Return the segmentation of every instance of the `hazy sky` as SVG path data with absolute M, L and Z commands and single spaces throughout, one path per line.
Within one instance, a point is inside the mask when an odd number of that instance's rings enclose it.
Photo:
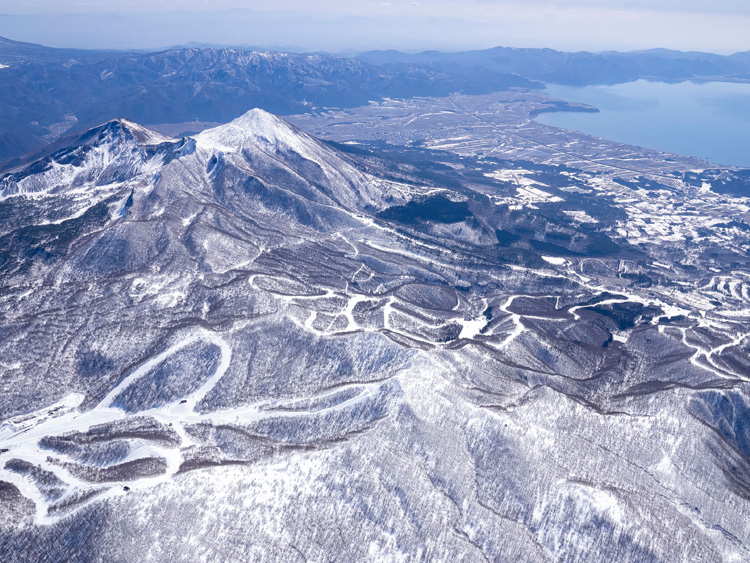
M 449 50 L 503 46 L 550 47 L 567 50 L 631 50 L 658 47 L 725 53 L 750 50 L 750 0 L 519 0 L 501 1 L 479 0 L 390 0 L 386 1 L 350 0 L 275 0 L 271 1 L 209 0 L 0 0 L 0 36 L 58 46 L 110 48 L 153 48 L 195 42 L 283 47 L 311 50 L 348 51 L 389 48 L 408 50 L 436 49 Z

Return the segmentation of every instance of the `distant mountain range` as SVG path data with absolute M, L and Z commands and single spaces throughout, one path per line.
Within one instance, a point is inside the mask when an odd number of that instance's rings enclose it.
M 298 113 L 321 107 L 354 107 L 387 97 L 444 96 L 452 92 L 483 93 L 515 87 L 533 88 L 542 86 L 517 75 L 496 73 L 479 81 L 411 65 L 393 70 L 385 69 L 354 59 L 322 54 L 297 54 L 214 48 L 183 48 L 148 54 L 63 50 L 3 40 L 0 44 L 1 81 L 0 86 L 0 161 L 37 149 L 71 128 L 81 130 L 119 116 L 143 123 L 176 123 L 196 120 L 227 122 L 255 106 L 281 114 Z
M 658 50 L 638 53 L 565 53 L 547 49 L 519 49 L 501 48 L 460 53 L 426 52 L 412 55 L 393 51 L 367 52 L 354 59 L 328 54 L 298 54 L 222 48 L 178 48 L 152 53 L 58 49 L 0 38 L 0 163 L 17 164 L 10 159 L 40 149 L 66 133 L 83 130 L 119 116 L 142 123 L 227 122 L 255 106 L 278 114 L 301 113 L 327 107 L 355 107 L 388 97 L 445 96 L 451 93 L 482 94 L 514 88 L 543 89 L 542 81 L 568 84 L 619 83 L 643 78 L 670 81 L 691 79 L 750 80 L 750 52 L 727 56 Z
M 552 83 L 581 86 L 595 84 L 616 84 L 642 79 L 663 81 L 710 80 L 750 81 L 750 51 L 727 56 L 697 52 L 685 52 L 660 49 L 628 53 L 614 52 L 593 53 L 589 52 L 566 53 L 550 49 L 526 49 L 497 47 L 491 49 L 451 53 L 433 51 L 411 54 L 395 51 L 370 51 L 357 56 L 358 60 L 393 70 L 416 65 L 422 68 L 440 72 L 451 73 L 466 78 L 495 73 L 516 73 L 529 79 Z

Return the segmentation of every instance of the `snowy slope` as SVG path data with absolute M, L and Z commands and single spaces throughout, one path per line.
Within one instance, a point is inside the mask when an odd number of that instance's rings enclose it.
M 422 185 L 418 166 L 343 154 L 264 111 L 252 110 L 235 121 L 186 139 L 168 139 L 121 119 L 90 130 L 0 179 L 0 408 L 0 548 L 4 561 L 226 560 L 273 561 L 736 561 L 748 559 L 750 504 L 748 305 L 749 274 L 733 249 L 739 235 L 713 243 L 711 269 L 663 262 L 667 235 L 652 247 L 630 247 L 613 229 L 638 227 L 599 176 L 580 174 L 580 192 L 566 192 L 519 162 L 488 176 L 499 163 L 465 159 L 445 167 L 446 154 L 420 152 L 418 163 L 451 169 L 464 183 Z M 512 176 L 524 178 L 550 196 L 522 203 Z M 595 220 L 571 224 L 571 200 Z M 604 240 L 610 253 L 584 254 L 592 243 Z M 496 188 L 494 199 L 473 189 Z

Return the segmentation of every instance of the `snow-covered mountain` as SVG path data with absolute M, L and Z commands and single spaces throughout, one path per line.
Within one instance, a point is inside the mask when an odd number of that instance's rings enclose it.
M 455 176 L 427 175 L 410 161 L 393 162 L 356 147 L 336 149 L 259 109 L 226 124 L 183 139 L 171 139 L 121 119 L 68 138 L 0 178 L 0 548 L 6 561 L 51 560 L 446 561 L 581 561 L 726 561 L 747 559 L 750 474 L 747 330 L 748 285 L 734 240 L 711 239 L 712 268 L 654 265 L 651 246 L 635 246 L 616 233 L 635 227 L 624 202 L 593 174 L 419 152 Z

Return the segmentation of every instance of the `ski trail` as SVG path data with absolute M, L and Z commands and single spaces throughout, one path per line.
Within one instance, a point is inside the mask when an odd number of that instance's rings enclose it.
M 339 403 L 319 408 L 295 408 L 293 404 L 301 401 L 267 401 L 206 413 L 195 412 L 196 407 L 216 386 L 230 366 L 232 354 L 230 346 L 215 333 L 201 332 L 177 343 L 145 362 L 117 385 L 91 411 L 81 412 L 76 407 L 82 402 L 83 396 L 72 395 L 53 405 L 30 414 L 6 421 L 0 429 L 0 480 L 10 483 L 26 498 L 32 501 L 35 507 L 34 521 L 39 525 L 51 524 L 91 503 L 126 494 L 128 490 L 146 489 L 168 481 L 178 473 L 184 462 L 183 449 L 195 443 L 184 429 L 189 425 L 202 423 L 225 424 L 244 424 L 270 417 L 297 417 L 314 415 L 349 408 L 374 396 L 382 383 L 350 384 L 301 400 L 308 403 L 327 398 L 349 389 L 360 390 L 355 395 Z M 55 437 L 74 432 L 85 433 L 95 426 L 122 421 L 135 417 L 149 417 L 172 429 L 180 440 L 178 444 L 157 444 L 136 439 L 129 441 L 130 450 L 125 457 L 106 467 L 112 467 L 140 460 L 164 460 L 166 470 L 153 475 L 96 482 L 81 479 L 66 468 L 65 463 L 88 467 L 70 455 L 42 448 L 39 442 L 46 437 Z M 221 355 L 219 363 L 213 375 L 198 389 L 165 405 L 130 413 L 112 405 L 113 400 L 122 392 L 171 355 L 198 341 L 209 342 L 219 347 Z M 9 469 L 5 464 L 12 459 L 22 460 L 51 473 L 66 486 L 66 493 L 53 501 L 46 498 L 44 490 L 32 477 Z M 55 506 L 85 494 L 92 495 L 67 510 L 55 510 Z
M 112 406 L 112 401 L 123 391 L 136 381 L 170 356 L 180 351 L 186 347 L 194 343 L 202 340 L 215 344 L 221 348 L 222 352 L 222 365 L 224 361 L 224 355 L 228 352 L 231 356 L 231 351 L 224 341 L 214 335 L 206 334 L 201 334 L 189 338 L 174 345 L 160 354 L 152 358 L 142 365 L 130 375 L 124 379 L 102 399 L 97 408 L 106 408 Z M 220 365 L 216 372 L 221 371 L 221 375 L 224 375 Z M 210 381 L 215 381 L 212 377 Z M 224 368 L 225 371 L 228 364 Z
M 519 295 L 512 295 L 507 300 L 500 308 L 500 310 L 509 315 L 510 315 L 515 325 L 515 328 L 512 333 L 508 336 L 500 343 L 499 348 L 502 349 L 506 348 L 507 346 L 524 332 L 525 328 L 521 320 L 521 315 L 509 311 L 508 309 Z

